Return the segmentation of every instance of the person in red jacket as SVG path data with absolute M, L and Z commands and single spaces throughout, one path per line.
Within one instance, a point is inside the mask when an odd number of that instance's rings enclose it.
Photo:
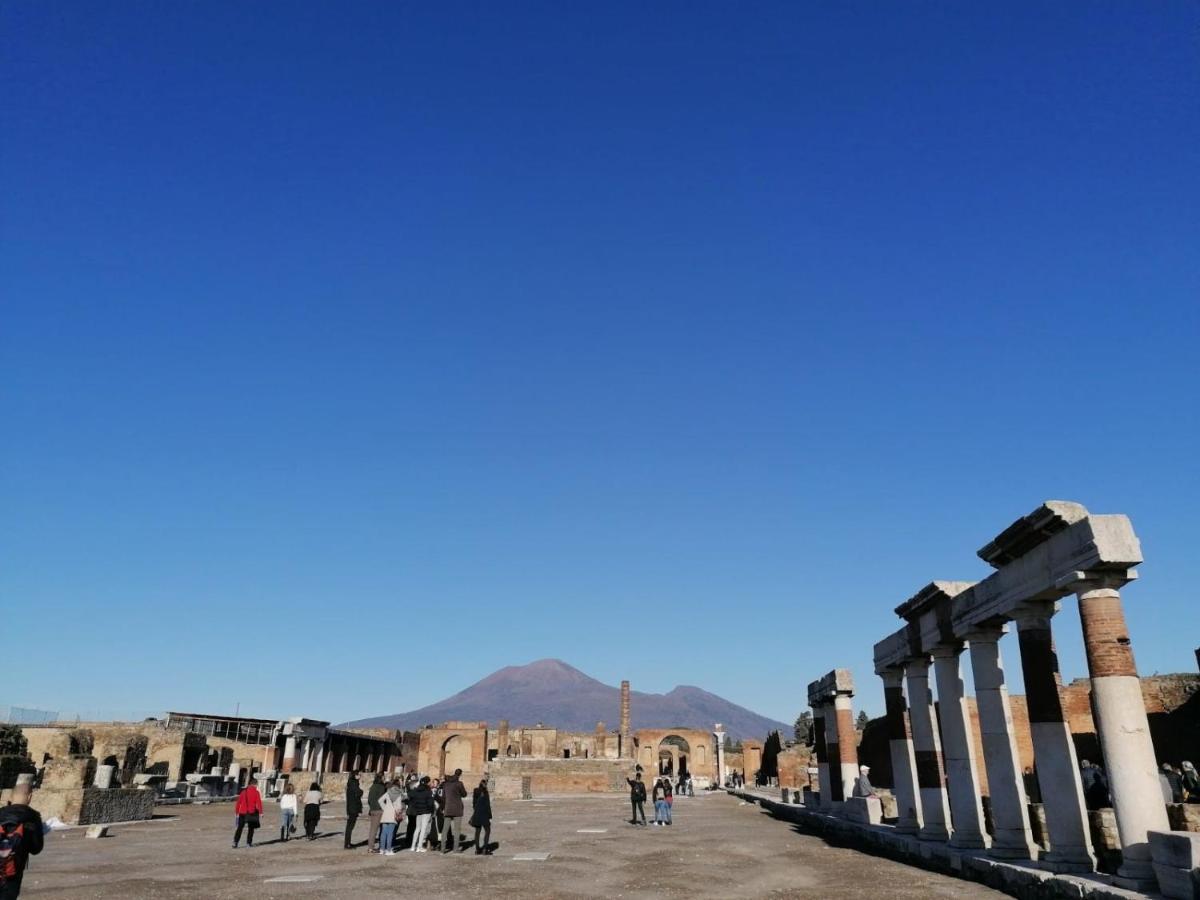
M 252 782 L 239 793 L 234 811 L 238 819 L 232 846 L 237 849 L 244 828 L 247 829 L 247 846 L 252 848 L 255 829 L 260 826 L 263 809 L 261 796 L 256 786 Z

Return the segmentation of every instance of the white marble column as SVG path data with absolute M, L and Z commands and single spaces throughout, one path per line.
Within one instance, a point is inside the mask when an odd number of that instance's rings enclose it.
M 1171 830 L 1160 792 L 1155 791 L 1159 784 L 1155 753 L 1149 730 L 1147 714 L 1118 591 L 1100 579 L 1076 586 L 1092 689 L 1092 702 L 1096 727 L 1103 753 L 1122 850 L 1122 863 L 1117 872 L 1118 885 L 1138 890 L 1157 889 L 1147 832 Z
M 294 770 L 296 762 L 297 744 L 297 738 L 293 735 L 288 735 L 285 741 L 285 745 L 282 763 L 282 771 L 286 773 Z
M 981 791 L 976 764 L 970 715 L 961 672 L 960 656 L 964 648 L 962 642 L 951 645 L 942 645 L 932 651 L 939 703 L 942 747 L 949 797 L 953 833 L 950 842 L 954 848 L 979 849 L 987 846 L 981 799 Z
M 1030 824 L 1027 803 L 1017 749 L 1009 696 L 998 641 L 1007 630 L 1006 625 L 976 630 L 969 637 L 969 647 L 993 823 L 991 855 L 998 858 L 1013 859 L 1036 859 Z
M 920 799 L 916 775 L 916 767 L 907 707 L 903 695 L 903 668 L 889 668 L 880 673 L 884 684 L 886 717 L 889 739 L 889 748 L 893 774 L 893 790 L 897 801 L 898 811 L 897 832 L 916 834 L 921 826 Z
M 717 763 L 717 768 L 718 786 L 724 787 L 726 778 L 725 740 L 725 734 L 718 724 L 717 729 L 713 733 L 716 744 L 715 756 Z
M 1027 604 L 1014 610 L 1035 759 L 1035 767 L 1049 834 L 1050 850 L 1041 856 L 1040 866 L 1059 872 L 1088 872 L 1096 868 L 1074 743 L 1061 706 L 1059 669 L 1052 636 L 1051 618 L 1058 604 L 1046 602 Z
M 908 691 L 910 718 L 921 806 L 922 824 L 918 834 L 921 839 L 948 841 L 950 816 L 947 795 L 943 779 L 940 742 L 929 683 L 929 658 L 917 657 L 906 663 L 906 682 Z

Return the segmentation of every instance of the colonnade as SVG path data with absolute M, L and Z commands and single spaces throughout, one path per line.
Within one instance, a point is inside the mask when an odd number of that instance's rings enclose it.
M 905 624 L 874 647 L 875 672 L 883 679 L 889 744 L 899 817 L 896 830 L 966 849 L 984 849 L 998 858 L 1034 860 L 1053 871 L 1092 871 L 1095 863 L 1078 764 L 1059 692 L 1061 684 L 1051 626 L 1065 596 L 1077 596 L 1092 689 L 1095 724 L 1106 764 L 1123 857 L 1116 883 L 1141 890 L 1155 885 L 1147 832 L 1168 829 L 1145 709 L 1118 590 L 1134 578 L 1142 557 L 1139 543 L 1125 515 L 1092 515 L 1080 504 L 1051 500 L 1013 524 L 978 552 L 995 571 L 979 583 L 934 581 L 895 609 Z M 1038 779 L 1046 816 L 1049 851 L 1041 853 L 1033 841 L 999 640 L 1015 623 Z M 962 675 L 963 652 L 968 654 L 975 688 L 980 737 L 990 797 L 992 834 L 985 831 L 974 736 Z M 832 726 L 838 744 L 845 740 L 834 684 L 834 702 L 813 708 L 827 747 Z M 810 702 L 830 696 L 825 678 L 809 686 Z M 833 804 L 849 769 L 842 763 L 841 778 L 831 779 L 829 802 Z M 826 803 L 827 770 L 822 759 L 822 804 Z M 936 716 L 929 669 L 937 697 Z

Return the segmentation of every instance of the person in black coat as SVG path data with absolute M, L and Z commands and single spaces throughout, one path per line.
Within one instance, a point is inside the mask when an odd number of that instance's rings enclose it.
M 408 790 L 408 812 L 415 817 L 415 829 L 409 850 L 415 852 L 425 852 L 423 845 L 429 835 L 431 821 L 435 807 L 433 791 L 430 787 L 430 776 L 423 776 L 417 785 Z
M 347 822 L 345 832 L 344 849 L 352 849 L 352 834 L 357 818 L 362 812 L 362 790 L 357 779 L 357 773 L 351 773 L 346 786 L 346 808 Z
M 490 844 L 490 826 L 492 818 L 488 781 L 485 777 L 479 784 L 472 794 L 473 809 L 469 823 L 474 829 L 474 843 L 476 855 L 486 854 L 491 856 L 492 850 Z M 480 844 L 481 829 L 483 833 L 483 845 Z

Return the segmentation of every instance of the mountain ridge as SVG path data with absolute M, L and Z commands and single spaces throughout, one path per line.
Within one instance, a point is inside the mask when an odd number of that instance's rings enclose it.
M 611 732 L 619 725 L 620 688 L 607 685 L 558 658 L 542 658 L 526 664 L 505 666 L 440 701 L 412 711 L 355 720 L 339 726 L 346 728 L 392 728 L 410 730 L 447 721 L 486 721 L 493 725 L 506 718 L 513 727 L 532 726 L 540 723 L 567 731 L 591 731 L 601 720 Z M 747 738 L 762 739 L 772 730 L 779 729 L 787 734 L 789 725 L 751 711 L 695 685 L 677 685 L 665 694 L 631 691 L 631 723 L 633 728 L 672 727 L 710 730 L 719 721 L 733 739 Z

